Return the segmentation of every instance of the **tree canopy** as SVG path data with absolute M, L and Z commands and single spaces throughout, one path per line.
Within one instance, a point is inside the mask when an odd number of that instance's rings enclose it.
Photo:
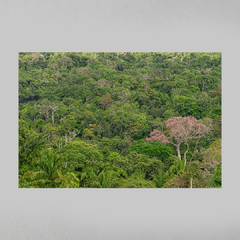
M 19 110 L 19 187 L 64 188 L 157 188 L 176 187 L 180 188 L 209 187 L 221 187 L 221 109 L 221 53 L 209 52 L 184 53 L 180 52 L 159 53 L 149 52 L 34 52 L 19 52 Z

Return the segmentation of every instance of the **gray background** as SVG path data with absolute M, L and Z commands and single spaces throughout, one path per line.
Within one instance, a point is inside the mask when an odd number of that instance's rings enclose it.
M 107 239 L 148 239 L 182 239 L 186 240 L 203 239 L 240 239 L 239 174 L 239 104 L 239 39 L 240 1 L 185 0 L 147 1 L 120 0 L 116 1 L 70 0 L 66 1 L 0 0 L 0 74 L 1 118 L 0 213 L 0 240 L 22 240 Z M 22 51 L 58 51 L 62 52 L 69 51 L 144 51 L 163 52 L 186 51 L 222 51 L 223 65 L 223 189 L 217 189 L 108 189 L 53 189 L 18 189 L 18 124 L 18 54 Z

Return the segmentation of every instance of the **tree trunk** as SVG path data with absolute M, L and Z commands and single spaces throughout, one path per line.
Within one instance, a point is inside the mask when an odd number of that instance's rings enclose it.
M 180 144 L 178 145 L 177 146 L 177 151 L 179 159 L 181 160 L 180 148 Z
M 52 112 L 52 123 L 54 123 L 54 112 Z
M 192 188 L 192 178 L 191 176 L 190 183 L 190 188 Z
M 184 159 L 185 161 L 184 166 L 186 166 L 186 160 L 187 162 L 186 157 L 186 155 L 189 150 L 189 146 L 187 142 L 186 145 L 187 143 L 187 149 L 185 153 L 184 151 Z
M 65 170 L 67 167 L 67 160 L 65 164 Z
M 204 90 L 204 88 L 205 82 L 203 81 L 202 93 Z

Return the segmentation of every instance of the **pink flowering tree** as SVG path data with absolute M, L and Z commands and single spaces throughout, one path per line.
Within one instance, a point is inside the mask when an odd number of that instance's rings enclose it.
M 176 146 L 179 159 L 181 160 L 180 144 L 184 142 L 187 146 L 187 148 L 184 154 L 185 166 L 186 164 L 186 157 L 187 153 L 189 150 L 189 142 L 195 139 L 196 141 L 194 152 L 190 160 L 190 163 L 197 149 L 197 145 L 200 139 L 204 137 L 209 131 L 209 129 L 203 124 L 198 124 L 198 120 L 192 116 L 187 116 L 189 117 L 174 117 L 167 120 L 166 125 L 167 129 L 169 129 L 169 133 L 170 137 L 166 137 L 164 133 L 160 131 L 155 129 L 150 134 L 151 138 L 147 138 L 147 141 L 161 142 L 165 144 L 170 143 Z
M 164 134 L 164 133 L 156 129 L 154 129 L 153 132 L 150 133 L 150 136 L 152 137 L 148 138 L 147 137 L 147 142 L 151 141 L 154 142 L 160 142 L 165 144 L 170 142 L 169 141 L 168 139 Z

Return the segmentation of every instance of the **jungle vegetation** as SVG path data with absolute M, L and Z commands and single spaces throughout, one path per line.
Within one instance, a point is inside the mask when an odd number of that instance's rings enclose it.
M 19 130 L 18 134 L 19 144 L 19 188 L 217 188 L 221 187 L 221 80 L 221 53 L 216 52 L 170 52 L 164 53 L 148 52 L 22 52 L 19 55 L 19 118 L 18 122 Z

